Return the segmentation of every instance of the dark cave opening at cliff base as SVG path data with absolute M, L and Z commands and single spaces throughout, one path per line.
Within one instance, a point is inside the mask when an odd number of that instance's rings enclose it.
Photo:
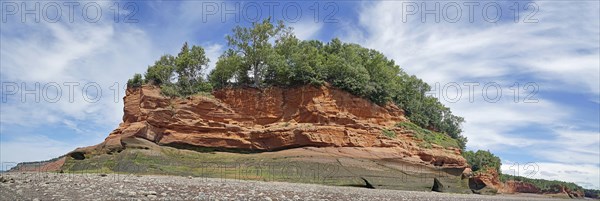
M 74 159 L 77 160 L 84 160 L 85 158 L 85 157 L 84 153 L 80 152 L 72 152 L 69 156 Z

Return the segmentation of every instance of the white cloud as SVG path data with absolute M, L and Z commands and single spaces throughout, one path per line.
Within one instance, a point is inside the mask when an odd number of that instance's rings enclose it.
M 586 188 L 600 189 L 600 177 L 598 177 L 600 167 L 596 164 L 550 163 L 528 162 L 530 163 L 508 163 L 502 165 L 501 170 L 503 173 L 507 174 L 532 178 L 551 180 L 556 180 L 576 183 Z
M 515 23 L 511 22 L 499 24 L 485 23 L 469 23 L 465 18 L 457 23 L 422 23 L 420 16 L 409 18 L 406 23 L 402 21 L 402 2 L 380 2 L 368 4 L 361 10 L 359 27 L 351 26 L 345 32 L 349 35 L 347 39 L 382 51 L 410 73 L 416 74 L 429 82 L 470 81 L 483 78 L 493 78 L 526 74 L 537 79 L 559 82 L 570 87 L 584 85 L 575 89 L 596 95 L 600 93 L 599 62 L 597 56 L 599 52 L 598 46 L 600 34 L 598 30 L 588 28 L 600 26 L 598 21 L 587 20 L 598 18 L 597 2 L 579 2 L 575 4 L 568 2 L 552 2 L 542 1 L 537 3 L 542 10 L 536 16 L 540 23 Z M 366 28 L 366 34 L 356 34 L 361 30 Z
M 35 103 L 33 95 L 27 95 L 27 101 L 21 102 L 22 87 L 15 95 L 7 95 L 8 101 L 2 103 L 1 121 L 2 127 L 1 161 L 21 162 L 25 161 L 44 160 L 64 154 L 79 146 L 88 146 L 101 141 L 121 120 L 125 81 L 135 73 L 143 72 L 147 64 L 154 60 L 161 50 L 153 45 L 146 33 L 132 24 L 120 24 L 112 22 L 112 15 L 96 23 L 88 23 L 84 21 L 49 23 L 45 22 L 35 23 L 20 23 L 13 20 L 3 24 L 0 39 L 2 44 L 0 48 L 3 86 L 8 83 L 26 84 L 28 90 L 35 89 L 35 83 L 41 83 L 37 91 L 41 101 Z M 85 94 L 93 99 L 100 94 L 93 87 L 84 92 L 83 87 L 87 84 L 97 84 L 101 90 L 101 96 L 94 102 L 86 101 Z M 56 102 L 49 102 L 57 93 L 56 88 L 44 90 L 44 84 L 56 83 L 60 90 L 60 99 Z M 77 83 L 71 95 L 67 82 Z M 72 132 L 60 133 L 68 130 L 54 130 L 57 128 L 70 128 Z M 63 139 L 48 139 L 52 135 Z M 32 34 L 19 34 L 19 32 L 24 32 Z M 79 141 L 66 143 L 75 139 Z M 115 82 L 120 83 L 117 88 Z
M 41 98 L 41 103 L 32 103 L 33 96 L 28 96 L 28 101 L 10 103 L 11 107 L 19 108 L 20 115 L 26 115 L 38 120 L 44 120 L 44 116 L 30 115 L 37 113 L 51 113 L 81 120 L 92 118 L 96 117 L 97 123 L 109 123 L 116 124 L 122 110 L 121 104 L 115 104 L 114 89 L 110 90 L 116 81 L 123 86 L 125 81 L 136 72 L 142 72 L 145 67 L 144 63 L 151 61 L 152 51 L 148 41 L 143 32 L 134 28 L 124 27 L 118 28 L 114 25 L 92 25 L 86 24 L 76 25 L 54 24 L 42 24 L 34 28 L 36 32 L 43 32 L 49 34 L 44 38 L 26 37 L 15 39 L 2 38 L 2 54 L 3 78 L 5 82 L 25 83 L 28 89 L 35 89 L 35 81 L 40 83 L 38 90 L 43 97 L 46 93 L 43 89 L 45 84 L 55 82 L 61 88 L 60 99 L 57 103 L 50 103 Z M 84 100 L 84 94 L 93 99 L 97 88 L 87 88 L 86 94 L 82 93 L 85 85 L 94 83 L 99 86 L 102 94 L 97 103 Z M 71 95 L 65 82 L 78 82 Z M 121 87 L 118 96 L 124 95 L 124 91 Z M 53 88 L 49 90 L 50 94 L 57 91 Z M 3 117 L 3 123 L 16 123 L 14 122 L 6 122 Z M 71 96 L 74 101 L 69 101 Z M 22 93 L 18 93 L 14 96 L 18 96 Z M 120 96 L 115 100 L 121 100 Z M 16 121 L 20 120 L 12 118 Z
M 289 26 L 293 27 L 294 33 L 299 39 L 303 40 L 307 40 L 316 39 L 317 35 L 323 27 L 323 23 L 315 23 L 314 21 L 306 20 L 307 21 L 302 21 L 291 24 Z
M 582 163 L 594 163 L 598 165 L 598 160 L 600 160 L 600 138 L 598 132 L 588 131 L 571 130 L 559 129 L 554 131 L 557 135 L 555 140 L 543 140 L 535 144 L 539 148 L 532 151 L 533 154 L 546 159 L 548 161 L 575 163 L 577 164 Z M 556 150 L 560 150 L 560 154 L 557 154 Z
M 532 126 L 539 126 L 546 127 L 550 129 L 559 123 L 563 122 L 565 118 L 569 117 L 572 113 L 569 108 L 565 108 L 552 102 L 551 100 L 538 98 L 538 103 L 515 103 L 511 94 L 505 94 L 506 97 L 495 103 L 490 103 L 483 100 L 481 91 L 476 91 L 473 103 L 469 102 L 466 98 L 461 99 L 458 103 L 445 103 L 458 115 L 464 117 L 466 121 L 463 126 L 464 135 L 469 139 L 468 146 L 471 149 L 497 150 L 510 149 L 517 147 L 525 148 L 542 140 L 552 137 L 552 133 L 546 133 L 538 135 L 534 137 L 523 135 L 527 133 L 513 133 L 521 129 Z M 507 135 L 512 133 L 514 135 Z
M 219 56 L 224 52 L 224 48 L 222 45 L 214 43 L 215 44 L 203 45 L 205 48 L 206 57 L 207 56 L 209 58 L 210 62 L 208 65 L 208 69 L 206 69 L 204 73 L 207 75 L 216 67 L 216 63 L 218 60 Z
M 82 130 L 77 127 L 77 124 L 72 121 L 68 120 L 63 120 L 63 124 L 79 133 L 83 132 L 82 131 Z
M 88 146 L 92 143 L 97 143 L 98 140 L 102 140 L 102 138 L 94 137 L 83 140 L 83 139 L 75 143 L 70 143 L 57 140 L 51 139 L 44 135 L 29 135 L 25 136 L 19 137 L 8 142 L 2 142 L 2 146 L 0 146 L 0 162 L 2 166 L 0 170 L 3 170 L 15 165 L 20 162 L 29 161 L 43 161 L 63 155 L 78 147 Z

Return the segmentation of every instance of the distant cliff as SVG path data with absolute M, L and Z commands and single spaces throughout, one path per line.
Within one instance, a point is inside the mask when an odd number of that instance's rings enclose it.
M 501 179 L 501 175 L 494 169 L 487 169 L 486 171 L 482 171 L 474 174 L 470 180 L 470 186 L 475 192 L 488 193 L 488 192 L 509 194 L 520 193 L 530 193 L 547 195 L 552 197 L 571 198 L 582 198 L 586 197 L 582 188 L 572 183 L 557 181 L 550 181 L 535 179 L 531 179 L 523 177 L 518 177 L 503 175 L 503 176 L 508 178 Z

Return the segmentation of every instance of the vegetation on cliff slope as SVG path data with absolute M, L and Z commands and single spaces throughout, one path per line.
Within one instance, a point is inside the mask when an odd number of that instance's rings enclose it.
M 444 147 L 465 147 L 460 140 L 454 139 L 447 135 L 442 133 L 437 132 L 424 129 L 415 124 L 411 122 L 400 122 L 396 124 L 397 127 L 401 127 L 410 130 L 414 131 L 414 135 L 417 139 L 424 140 L 420 145 L 422 147 L 431 148 L 433 143 Z
M 184 45 L 177 56 L 165 55 L 148 68 L 143 80 L 139 73 L 127 82 L 130 87 L 136 87 L 146 83 L 160 86 L 163 94 L 170 96 L 186 96 L 219 88 L 236 86 L 263 87 L 274 86 L 287 87 L 311 84 L 318 85 L 329 83 L 333 86 L 381 105 L 392 102 L 404 109 L 408 118 L 418 126 L 447 135 L 457 140 L 460 148 L 464 148 L 467 139 L 461 135 L 460 125 L 464 119 L 455 115 L 436 98 L 425 94 L 432 89 L 428 84 L 415 76 L 408 75 L 397 65 L 378 51 L 362 47 L 356 44 L 344 43 L 337 38 L 327 43 L 315 40 L 301 40 L 296 37 L 290 27 L 286 27 L 283 23 L 273 24 L 268 19 L 255 23 L 250 27 L 235 27 L 231 35 L 226 37 L 229 48 L 219 58 L 214 69 L 205 78 L 204 74 L 209 61 L 202 47 Z
M 575 191 L 583 191 L 582 187 L 574 183 L 554 180 L 536 179 L 528 178 L 520 176 L 516 176 L 505 174 L 500 174 L 500 179 L 502 182 L 511 181 L 509 180 L 519 181 L 532 184 L 544 192 L 560 192 L 560 190 L 561 186 L 565 187 L 570 190 Z
M 470 150 L 468 151 L 461 152 L 463 156 L 471 166 L 471 169 L 475 172 L 481 171 L 483 172 L 489 168 L 495 169 L 497 171 L 496 172 L 500 173 L 501 162 L 500 158 L 496 156 L 490 152 L 489 151 L 479 150 L 475 152 Z

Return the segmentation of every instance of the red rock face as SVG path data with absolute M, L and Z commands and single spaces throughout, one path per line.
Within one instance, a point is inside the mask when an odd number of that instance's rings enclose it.
M 571 198 L 582 198 L 584 197 L 584 193 L 580 190 L 574 190 L 576 191 L 571 190 L 564 186 L 560 185 L 556 185 L 552 186 L 547 190 L 542 191 L 541 193 L 547 194 L 560 195 L 564 195 L 565 197 L 567 196 Z
M 11 171 L 15 171 L 19 172 L 24 171 L 45 172 L 60 171 L 62 166 L 65 162 L 66 157 L 61 157 L 55 160 L 38 162 L 25 163 L 21 163 L 14 167 L 9 170 Z
M 465 159 L 461 156 L 459 149 L 435 146 L 429 150 L 418 147 L 418 141 L 412 138 L 410 132 L 393 126 L 398 122 L 407 121 L 401 109 L 391 104 L 382 107 L 343 91 L 326 86 L 317 87 L 309 86 L 282 89 L 274 87 L 260 90 L 252 88 L 239 88 L 225 89 L 214 92 L 212 97 L 197 96 L 186 98 L 168 98 L 161 95 L 159 88 L 147 85 L 140 88 L 129 88 L 124 99 L 125 105 L 123 123 L 108 136 L 104 142 L 96 146 L 79 149 L 75 152 L 110 152 L 124 148 L 120 139 L 134 137 L 143 138 L 160 145 L 187 145 L 191 146 L 260 151 L 271 151 L 299 147 L 344 147 L 367 148 L 371 153 L 379 150 L 390 158 L 405 158 L 414 162 L 435 166 L 463 168 L 467 166 Z M 396 133 L 398 137 L 394 139 L 382 136 L 382 129 L 389 129 Z
M 499 190 L 497 191 L 499 192 L 504 192 L 502 186 L 502 184 L 499 179 L 499 175 L 497 171 L 494 169 L 489 168 L 491 169 L 488 169 L 484 172 L 478 172 L 473 175 L 472 180 L 479 185 L 488 187 Z
M 540 194 L 543 192 L 539 188 L 530 183 L 523 182 L 519 181 L 510 180 L 505 182 L 504 183 L 500 181 L 498 172 L 493 169 L 487 169 L 487 172 L 480 172 L 474 175 L 473 179 L 481 183 L 490 188 L 497 189 L 499 193 L 506 193 L 510 194 L 515 193 L 535 193 Z
M 503 192 L 510 193 L 541 193 L 541 190 L 537 187 L 530 183 L 523 182 L 510 180 L 505 182 L 502 188 Z
M 499 175 L 497 171 L 489 168 L 486 172 L 481 172 L 474 175 L 473 178 L 474 182 L 494 189 L 497 189 L 499 193 L 505 193 L 509 194 L 518 193 L 531 193 L 540 194 L 557 195 L 561 195 L 565 197 L 578 198 L 583 198 L 585 194 L 581 191 L 573 191 L 561 185 L 557 185 L 552 187 L 548 190 L 542 190 L 534 185 L 530 183 L 519 181 L 510 180 L 503 183 L 499 180 Z

